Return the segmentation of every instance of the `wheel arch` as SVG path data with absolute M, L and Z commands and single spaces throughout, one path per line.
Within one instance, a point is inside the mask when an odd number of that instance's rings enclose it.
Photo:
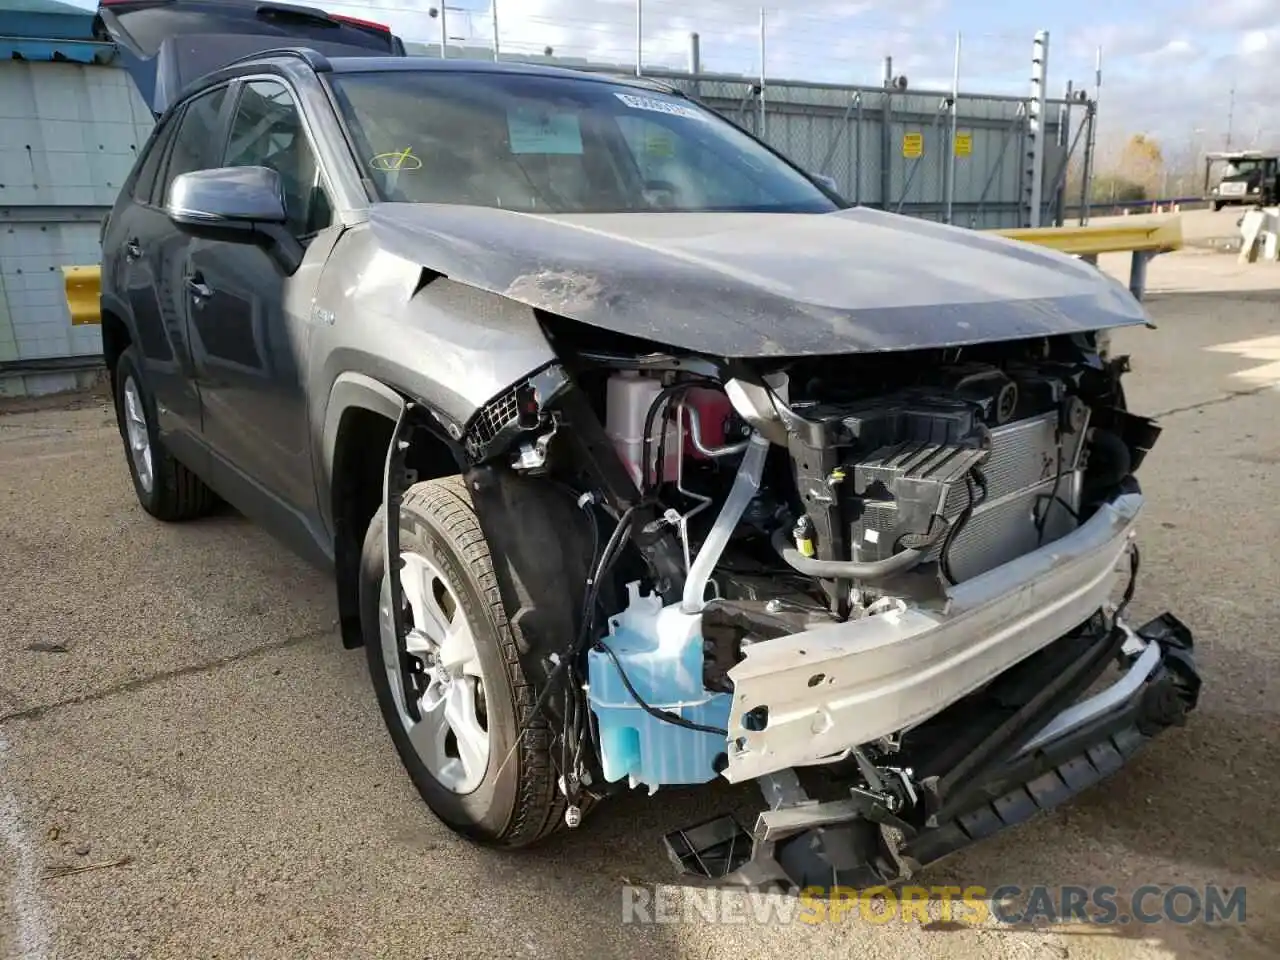
M 104 364 L 109 374 L 112 387 L 114 391 L 116 377 L 115 373 L 120 357 L 130 346 L 138 341 L 129 319 L 129 313 L 113 298 L 104 295 L 101 300 L 100 314 L 101 334 Z
M 360 621 L 359 590 L 360 555 L 369 524 L 383 503 L 387 453 L 398 421 L 411 398 L 396 389 L 363 373 L 344 372 L 335 379 L 327 405 L 320 439 L 321 475 L 326 478 L 326 490 L 321 492 L 321 503 L 334 538 L 334 564 L 342 642 L 348 649 L 363 645 Z M 459 449 L 442 430 L 436 433 L 421 431 L 411 453 L 411 465 L 422 481 L 459 474 L 466 468 Z

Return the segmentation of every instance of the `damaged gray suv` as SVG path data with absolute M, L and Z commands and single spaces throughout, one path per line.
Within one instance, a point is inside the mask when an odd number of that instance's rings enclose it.
M 515 848 L 540 840 L 621 791 L 756 780 L 765 808 L 750 824 L 723 817 L 672 831 L 663 841 L 680 871 L 724 883 L 863 886 L 897 881 L 944 855 L 1061 802 L 1115 771 L 1141 744 L 1194 709 L 1199 688 L 1189 631 L 1169 613 L 1139 627 L 1126 618 L 1140 563 L 1134 528 L 1144 499 L 1135 475 L 1161 429 L 1125 406 L 1125 359 L 1107 356 L 1106 331 L 1146 322 L 1139 302 L 1093 266 L 1039 247 L 845 204 L 822 183 L 716 113 L 665 85 L 547 68 L 406 58 L 373 26 L 272 4 L 244 4 L 242 21 L 200 38 L 197 60 L 182 55 L 190 35 L 160 37 L 139 28 L 155 1 L 104 6 L 103 28 L 121 47 L 159 121 L 103 230 L 103 334 L 130 471 L 143 508 L 164 521 L 196 518 L 224 499 L 335 577 L 343 643 L 364 649 L 389 736 L 422 798 L 448 826 L 478 841 Z M 331 39 L 276 49 L 283 25 L 302 23 Z

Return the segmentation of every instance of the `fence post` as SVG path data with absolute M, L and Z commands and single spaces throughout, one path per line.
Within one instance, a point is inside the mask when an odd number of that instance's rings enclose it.
M 642 57 L 643 45 L 643 0 L 636 0 L 635 7 L 635 74 L 638 78 L 643 75 Z
M 447 58 L 447 48 L 448 36 L 447 38 L 446 12 L 447 2 L 442 0 L 438 8 L 433 8 L 429 11 L 429 15 L 434 15 L 438 16 L 439 22 L 439 36 L 440 58 L 443 59 Z
M 491 0 L 492 38 L 493 36 L 494 60 L 495 64 L 500 58 L 500 39 L 498 9 L 498 0 Z
M 1065 221 L 1066 198 L 1070 164 L 1075 147 L 1070 134 L 1074 91 L 1072 81 L 1068 80 L 1065 91 L 1065 101 L 1059 110 L 1058 143 L 1065 150 L 1061 180 L 1052 199 L 1055 204 L 1054 226 L 1063 226 Z
M 961 33 L 956 33 L 950 121 L 948 135 L 948 152 L 945 159 L 943 188 L 944 200 L 944 222 L 950 225 L 953 221 L 953 212 L 956 166 L 956 145 L 958 122 L 959 90 L 961 65 L 961 48 L 962 40 Z
M 1030 141 L 1025 158 L 1024 187 L 1025 225 L 1032 228 L 1041 226 L 1043 197 L 1044 141 L 1044 115 L 1046 107 L 1046 79 L 1049 36 L 1047 31 L 1036 32 L 1033 47 L 1032 75 L 1028 117 L 1028 136 Z
M 861 205 L 862 166 L 861 162 L 863 137 L 863 111 L 862 92 L 855 93 L 857 102 L 856 106 L 855 125 L 854 168 L 853 172 L 854 180 L 854 194 L 853 201 L 855 205 Z
M 1080 196 L 1080 205 L 1079 224 L 1084 225 L 1089 222 L 1092 193 L 1094 138 L 1096 106 L 1094 102 L 1086 99 L 1085 134 L 1085 145 Z
M 893 146 L 892 124 L 893 110 L 892 103 L 893 63 L 891 55 L 884 58 L 884 72 L 882 112 L 881 161 L 881 207 L 885 210 L 891 210 Z
M 761 6 L 759 16 L 759 41 L 760 75 L 759 108 L 758 134 L 762 140 L 767 140 L 766 109 L 766 9 Z
M 691 77 L 691 91 L 695 97 L 701 97 L 701 83 L 699 78 L 701 74 L 701 59 L 700 36 L 698 32 L 691 32 L 689 36 L 688 67 Z
M 1102 47 L 1098 46 L 1096 53 L 1094 95 L 1092 101 L 1088 101 L 1086 120 L 1088 125 L 1085 147 L 1084 169 L 1083 173 L 1080 223 L 1084 225 L 1090 221 L 1093 170 L 1096 148 L 1098 106 L 1102 81 Z

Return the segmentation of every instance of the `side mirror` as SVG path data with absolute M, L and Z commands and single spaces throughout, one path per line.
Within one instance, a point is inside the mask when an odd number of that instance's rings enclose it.
M 186 231 L 216 239 L 252 242 L 255 234 L 276 232 L 268 228 L 282 226 L 287 219 L 280 176 L 276 171 L 260 166 L 245 166 L 199 170 L 178 175 L 171 184 L 166 205 L 167 215 L 173 223 Z

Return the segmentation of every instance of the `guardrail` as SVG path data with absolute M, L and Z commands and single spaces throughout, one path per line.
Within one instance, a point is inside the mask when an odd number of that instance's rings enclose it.
M 1002 229 L 990 231 L 1006 237 L 1051 248 L 1095 263 L 1100 253 L 1131 252 L 1133 256 L 1129 287 L 1138 299 L 1142 298 L 1145 288 L 1146 265 L 1153 256 L 1181 248 L 1183 240 L 1180 216 L 1175 214 L 1137 218 L 1122 224 Z M 73 325 L 100 324 L 100 267 L 96 265 L 62 266 L 66 297 Z
M 101 271 L 98 265 L 85 265 L 83 266 L 62 266 L 65 294 L 70 313 L 72 325 L 92 325 L 101 323 L 100 301 L 101 285 Z
M 1042 228 L 1016 228 L 991 231 L 1006 237 L 1052 248 L 1061 252 L 1071 254 L 1096 264 L 1098 255 L 1128 252 L 1132 254 L 1129 287 L 1134 296 L 1141 300 L 1145 292 L 1147 265 L 1154 256 L 1183 247 L 1182 219 L 1178 213 L 1127 218 L 1125 222 Z

